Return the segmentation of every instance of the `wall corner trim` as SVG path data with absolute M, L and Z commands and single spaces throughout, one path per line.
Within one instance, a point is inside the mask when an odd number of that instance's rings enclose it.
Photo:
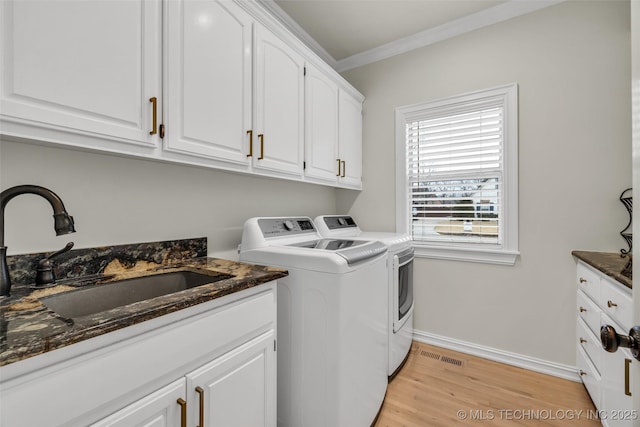
M 413 329 L 413 339 L 419 342 L 444 348 L 502 363 L 521 368 L 577 382 L 582 382 L 577 372 L 577 367 L 568 365 L 561 364 L 524 355 L 484 346 L 473 343 Z

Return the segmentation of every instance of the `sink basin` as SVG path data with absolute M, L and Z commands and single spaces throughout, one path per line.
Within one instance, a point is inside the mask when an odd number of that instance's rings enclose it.
M 189 271 L 178 271 L 122 280 L 106 284 L 89 286 L 84 288 L 41 298 L 42 303 L 61 316 L 67 318 L 75 318 L 98 313 L 115 308 L 192 288 L 234 277 L 226 274 L 206 274 Z

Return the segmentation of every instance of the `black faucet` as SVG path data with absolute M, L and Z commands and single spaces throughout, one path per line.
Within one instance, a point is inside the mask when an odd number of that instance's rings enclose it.
M 4 244 L 4 212 L 6 204 L 15 197 L 22 194 L 36 194 L 46 199 L 52 206 L 54 213 L 54 227 L 57 235 L 61 235 L 75 232 L 73 217 L 68 214 L 60 197 L 50 190 L 40 186 L 30 185 L 23 185 L 10 188 L 0 193 L 0 297 L 10 296 L 11 283 L 6 258 L 6 254 L 7 248 Z

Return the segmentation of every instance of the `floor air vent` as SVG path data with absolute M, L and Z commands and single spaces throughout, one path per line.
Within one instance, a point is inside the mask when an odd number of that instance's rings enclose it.
M 438 354 L 422 350 L 421 353 L 420 351 L 421 356 L 428 357 L 436 360 L 440 360 L 441 356 Z
M 463 365 L 463 361 L 458 359 L 451 358 L 449 357 L 443 356 L 440 361 L 458 366 L 462 366 Z
M 465 364 L 462 360 L 446 356 L 443 356 L 437 353 L 419 349 L 416 353 L 423 357 L 433 359 L 441 362 L 450 364 L 456 366 L 462 367 Z

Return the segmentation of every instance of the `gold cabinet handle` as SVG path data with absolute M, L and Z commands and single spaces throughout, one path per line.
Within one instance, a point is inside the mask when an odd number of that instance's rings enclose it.
M 619 306 L 618 305 L 618 304 L 613 302 L 610 300 L 608 300 L 607 302 L 607 306 L 610 308 Z
M 625 358 L 625 395 L 629 396 L 633 396 L 632 395 L 630 388 L 630 369 L 631 359 L 629 359 Z
M 180 406 L 181 412 L 181 427 L 186 427 L 187 425 L 187 402 L 183 399 L 178 397 L 177 402 Z
M 246 155 L 246 157 L 252 157 L 253 155 L 253 134 L 252 130 L 249 130 L 246 132 L 249 136 L 249 154 Z
M 580 343 L 583 344 L 581 343 L 585 343 L 588 341 L 582 337 L 580 337 Z
M 195 390 L 199 395 L 199 423 L 198 427 L 205 427 L 204 418 L 204 390 L 200 387 L 199 386 L 195 388 Z
M 339 176 L 344 177 L 345 177 L 346 169 L 346 163 L 343 159 L 342 161 L 342 174 Z
M 260 141 L 260 157 L 257 159 L 260 160 L 264 159 L 264 136 L 263 134 L 259 134 L 258 137 Z
M 157 99 L 156 97 L 152 97 L 148 100 L 152 103 L 152 130 L 148 134 L 153 135 L 157 134 Z
M 579 373 L 580 376 L 586 376 L 587 374 L 588 373 L 582 370 L 580 370 Z
M 581 277 L 580 276 L 579 281 L 580 283 L 584 283 L 588 281 L 587 280 Z
M 585 312 L 588 310 L 584 308 L 585 307 L 580 306 L 579 309 L 580 312 Z
M 341 175 L 341 161 L 338 157 L 337 161 L 338 165 L 338 171 L 336 175 L 338 177 L 342 176 Z

